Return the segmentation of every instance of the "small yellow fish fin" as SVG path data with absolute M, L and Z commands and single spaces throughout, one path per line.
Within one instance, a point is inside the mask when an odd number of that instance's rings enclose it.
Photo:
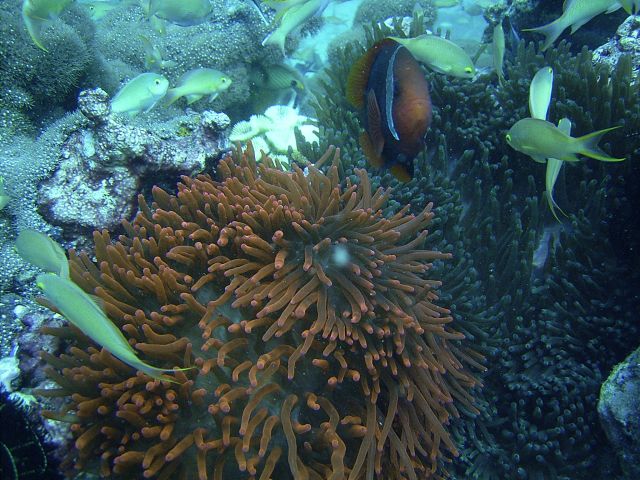
M 616 129 L 621 128 L 621 126 L 616 126 L 594 132 L 581 137 L 576 138 L 573 140 L 579 144 L 578 153 L 587 157 L 606 162 L 615 162 L 624 161 L 626 158 L 615 158 L 608 155 L 597 145 L 604 135 L 609 132 Z
M 285 51 L 285 47 L 286 35 L 282 29 L 278 28 L 268 35 L 265 38 L 262 42 L 262 46 L 271 45 L 277 46 L 283 55 L 286 55 Z
M 614 2 L 605 12 L 605 14 L 609 14 L 614 12 L 618 10 L 619 8 L 623 7 L 622 2 L 618 3 L 619 2 Z M 631 14 L 633 14 L 629 11 L 626 13 Z M 635 15 L 636 12 L 632 13 Z M 640 1 L 639 4 L 640 6 Z
M 190 105 L 195 102 L 201 99 L 202 97 L 202 95 L 198 94 L 189 94 L 191 95 L 186 95 L 187 100 L 187 104 Z
M 563 161 L 553 158 L 549 158 L 547 163 L 545 183 L 546 189 L 545 195 L 551 212 L 558 222 L 561 222 L 556 213 L 556 209 L 560 211 L 563 215 L 567 216 L 557 204 L 553 197 L 553 190 L 558 176 L 563 164 Z
M 390 171 L 398 180 L 404 183 L 408 182 L 413 178 L 406 166 L 401 164 L 396 164 L 390 167 Z
M 167 106 L 171 105 L 177 101 L 177 100 L 183 96 L 179 88 L 173 88 L 168 90 L 164 98 L 165 102 Z
M 384 164 L 384 160 L 381 156 L 376 154 L 375 148 L 373 146 L 369 136 L 365 131 L 359 137 L 361 147 L 366 157 L 371 165 L 375 168 L 381 168 Z

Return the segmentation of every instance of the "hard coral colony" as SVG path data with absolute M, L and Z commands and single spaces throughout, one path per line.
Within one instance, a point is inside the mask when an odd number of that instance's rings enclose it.
M 389 195 L 381 189 L 373 192 L 365 171 L 358 171 L 359 183 L 341 182 L 339 151 L 331 148 L 306 174 L 298 168 L 288 173 L 274 167 L 267 157 L 257 166 L 250 146 L 222 160 L 218 169 L 221 182 L 207 176 L 183 177 L 175 197 L 156 187 L 151 208 L 140 196 L 140 213 L 113 245 L 107 232 L 94 233 L 97 264 L 85 253 L 70 252 L 71 277 L 79 286 L 103 299 L 108 315 L 151 364 L 194 369 L 174 372 L 177 384 L 153 379 L 133 370 L 70 328 L 47 329 L 48 333 L 76 340 L 67 354 L 44 354 L 50 376 L 61 388 L 44 393 L 69 399 L 63 411 L 46 415 L 71 421 L 76 450 L 66 460 L 80 470 L 99 470 L 101 475 L 119 478 L 230 478 L 361 479 L 442 478 L 443 462 L 458 454 L 446 424 L 462 410 L 476 412 L 470 390 L 478 383 L 467 367 L 481 368 L 482 356 L 460 344 L 464 336 L 449 327 L 450 311 L 436 304 L 439 282 L 429 278 L 430 262 L 451 256 L 423 248 L 432 214 L 430 204 L 418 215 L 406 215 L 406 208 L 388 218 L 381 214 Z M 331 161 L 326 175 L 318 167 Z

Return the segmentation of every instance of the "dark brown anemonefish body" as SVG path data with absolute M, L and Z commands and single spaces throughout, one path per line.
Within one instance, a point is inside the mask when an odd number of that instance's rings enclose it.
M 350 72 L 347 85 L 347 100 L 356 107 L 364 109 L 364 124 L 365 130 L 360 139 L 363 150 L 371 165 L 378 168 L 387 166 L 400 181 L 408 181 L 412 178 L 413 160 L 424 147 L 424 137 L 431 122 L 432 112 L 428 84 L 418 63 L 406 48 L 392 39 L 387 38 L 375 44 L 355 63 Z

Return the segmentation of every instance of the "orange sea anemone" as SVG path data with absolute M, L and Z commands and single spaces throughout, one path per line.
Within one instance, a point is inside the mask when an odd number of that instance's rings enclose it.
M 76 445 L 69 458 L 78 469 L 116 478 L 246 479 L 420 479 L 445 476 L 442 462 L 458 454 L 446 426 L 461 406 L 475 412 L 470 389 L 478 383 L 467 367 L 481 368 L 479 355 L 461 345 L 463 335 L 450 328 L 450 311 L 435 304 L 438 282 L 428 277 L 431 261 L 450 256 L 423 248 L 432 216 L 431 205 L 418 215 L 406 215 L 407 208 L 387 217 L 382 212 L 389 195 L 381 189 L 373 193 L 366 172 L 358 171 L 358 184 L 340 178 L 339 151 L 331 148 L 315 166 L 288 172 L 277 169 L 267 157 L 257 166 L 251 146 L 220 161 L 217 181 L 207 176 L 183 177 L 175 197 L 156 187 L 151 208 L 140 196 L 140 213 L 114 244 L 106 232 L 94 233 L 96 263 L 86 254 L 69 253 L 73 281 L 103 299 L 108 314 L 145 361 L 159 367 L 195 367 L 172 374 L 175 382 L 154 380 L 124 364 L 71 327 L 47 331 L 71 339 L 73 346 L 63 355 L 44 354 L 50 376 L 61 388 L 47 394 L 66 397 L 65 410 L 47 415 L 72 422 Z M 326 175 L 317 167 L 330 163 Z

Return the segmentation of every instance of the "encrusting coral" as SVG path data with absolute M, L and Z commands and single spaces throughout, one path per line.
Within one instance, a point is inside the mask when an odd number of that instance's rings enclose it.
M 40 393 L 66 398 L 61 412 L 48 412 L 47 416 L 72 422 L 76 448 L 67 460 L 80 469 L 118 478 L 197 478 L 394 479 L 441 478 L 447 475 L 442 465 L 458 453 L 446 426 L 460 411 L 475 412 L 471 389 L 479 383 L 467 368 L 483 370 L 481 356 L 461 343 L 464 335 L 450 328 L 450 311 L 436 304 L 438 281 L 428 278 L 431 262 L 450 256 L 423 248 L 432 216 L 431 205 L 415 216 L 406 213 L 408 207 L 388 217 L 382 213 L 390 194 L 381 189 L 373 192 L 365 171 L 356 170 L 359 182 L 343 181 L 338 149 L 330 148 L 316 164 L 287 173 L 276 168 L 268 157 L 257 165 L 251 144 L 244 152 L 237 150 L 219 163 L 217 181 L 207 176 L 183 177 L 175 197 L 156 187 L 151 208 L 140 196 L 140 213 L 114 244 L 107 232 L 95 232 L 96 264 L 84 253 L 70 252 L 71 278 L 85 290 L 100 296 L 110 317 L 144 359 L 159 367 L 194 368 L 175 372 L 174 382 L 155 380 L 134 371 L 70 327 L 46 331 L 73 341 L 67 353 L 56 355 L 44 353 L 48 374 L 61 388 Z

